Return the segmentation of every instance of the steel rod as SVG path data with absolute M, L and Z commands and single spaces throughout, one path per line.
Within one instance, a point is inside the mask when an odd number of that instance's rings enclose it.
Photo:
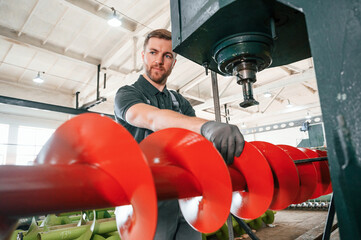
M 217 73 L 213 71 L 211 71 L 211 77 L 212 87 L 214 106 L 215 114 L 215 118 L 216 122 L 221 122 L 221 115 L 220 106 L 219 91 L 218 86 Z M 229 240 L 233 240 L 234 238 L 234 234 L 233 230 L 232 219 L 231 214 L 230 214 L 227 219 L 228 229 Z
M 79 109 L 79 96 L 80 92 L 78 90 L 76 93 L 76 109 Z
M 101 65 L 99 64 L 98 63 L 97 70 L 97 83 L 96 96 L 96 100 L 99 100 L 100 98 L 99 84 L 101 83 L 99 83 L 100 79 L 100 69 Z
M 214 107 L 215 113 L 215 118 L 216 122 L 221 122 L 220 102 L 219 97 L 218 82 L 217 77 L 217 73 L 213 71 L 211 71 L 212 90 L 213 94 Z
M 252 240 L 259 240 L 259 239 L 254 233 L 251 229 L 242 219 L 238 218 L 237 217 L 233 215 L 234 219 L 237 221 L 241 228 L 243 228 Z
M 330 235 L 332 230 L 332 227 L 334 219 L 335 213 L 334 196 L 332 195 L 330 206 L 328 212 L 328 214 L 325 227 L 324 232 L 322 239 L 323 240 L 328 240 L 330 239 Z
M 317 158 L 313 158 L 305 159 L 295 160 L 294 162 L 295 164 L 306 163 L 312 162 L 327 161 L 328 159 L 328 157 L 319 157 Z

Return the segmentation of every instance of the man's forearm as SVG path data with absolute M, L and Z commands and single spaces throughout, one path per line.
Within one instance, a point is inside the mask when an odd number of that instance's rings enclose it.
M 211 121 L 195 117 L 190 117 L 171 110 L 161 109 L 142 103 L 131 106 L 126 113 L 126 121 L 134 126 L 149 129 L 153 131 L 161 130 L 167 128 L 184 128 L 201 134 L 210 141 L 212 142 L 225 160 L 227 164 L 232 164 L 234 160 L 234 157 L 239 157 L 244 148 L 244 138 L 237 126 L 228 124 Z
M 126 118 L 127 122 L 137 127 L 145 128 L 149 129 L 153 131 L 157 131 L 162 129 L 175 127 L 176 128 L 182 128 L 190 130 L 195 132 L 200 133 L 201 127 L 207 120 L 195 117 L 187 116 L 171 110 L 163 109 L 159 109 L 155 107 L 144 104 L 137 104 L 128 109 L 126 114 Z

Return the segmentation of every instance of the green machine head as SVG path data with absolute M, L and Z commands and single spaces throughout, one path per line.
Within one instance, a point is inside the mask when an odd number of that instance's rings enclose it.
M 244 108 L 259 104 L 253 97 L 252 85 L 256 80 L 256 73 L 268 67 L 273 67 L 287 64 L 307 58 L 311 56 L 305 20 L 303 13 L 273 0 L 211 0 L 207 1 L 201 0 L 171 0 L 172 40 L 173 50 L 179 54 L 213 71 L 225 76 L 237 76 L 237 83 L 243 86 L 244 101 L 239 105 Z

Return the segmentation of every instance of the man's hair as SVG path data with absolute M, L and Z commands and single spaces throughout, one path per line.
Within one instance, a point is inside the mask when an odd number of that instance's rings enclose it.
M 148 43 L 150 38 L 154 38 L 153 37 L 167 40 L 171 40 L 171 32 L 165 29 L 158 29 L 154 30 L 149 33 L 148 34 L 145 39 L 143 47 L 144 47 L 144 51 Z

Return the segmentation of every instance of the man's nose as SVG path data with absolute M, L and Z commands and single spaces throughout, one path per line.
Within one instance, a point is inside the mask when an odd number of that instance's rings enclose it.
M 163 57 L 160 55 L 159 54 L 156 58 L 155 62 L 158 64 L 163 64 Z

